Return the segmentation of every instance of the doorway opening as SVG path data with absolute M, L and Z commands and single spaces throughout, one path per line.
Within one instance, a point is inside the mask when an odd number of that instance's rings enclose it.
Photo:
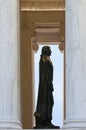
M 59 125 L 61 129 L 63 125 L 64 111 L 64 53 L 61 52 L 57 44 L 50 43 L 50 44 L 48 43 L 47 45 L 50 46 L 52 53 L 50 58 L 51 58 L 53 65 L 54 69 L 53 76 L 53 84 L 54 90 L 53 94 L 54 98 L 54 103 L 52 117 L 53 117 L 52 119 L 52 123 L 55 125 Z M 34 54 L 34 74 L 35 78 L 34 76 L 35 82 L 34 84 L 35 88 L 35 108 L 33 109 L 36 109 L 37 101 L 38 92 L 39 80 L 39 61 L 41 53 L 41 51 L 42 47 L 46 45 L 47 44 L 45 43 L 39 43 L 39 48 L 37 52 L 35 53 Z

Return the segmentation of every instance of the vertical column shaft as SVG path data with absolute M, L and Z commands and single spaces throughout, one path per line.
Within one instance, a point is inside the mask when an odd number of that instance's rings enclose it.
M 19 52 L 20 46 L 19 48 L 20 44 L 19 19 L 19 0 L 0 0 L 0 128 L 21 128 L 20 117 L 20 50 Z
M 66 69 L 65 67 L 66 71 L 66 119 L 64 123 L 64 128 L 69 128 L 76 127 L 80 128 L 81 127 L 85 127 L 86 129 L 86 30 L 85 32 L 86 24 L 86 1 L 84 0 L 66 0 Z

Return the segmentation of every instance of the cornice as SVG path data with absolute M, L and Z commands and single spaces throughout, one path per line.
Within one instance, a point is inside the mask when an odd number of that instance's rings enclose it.
M 21 11 L 65 11 L 65 0 L 21 0 Z

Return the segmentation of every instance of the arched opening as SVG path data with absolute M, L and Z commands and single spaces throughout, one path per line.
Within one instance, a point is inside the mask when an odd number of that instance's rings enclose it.
M 65 16 L 65 12 L 64 10 L 60 11 L 52 11 L 49 9 L 50 10 L 42 11 L 44 10 L 38 11 L 39 10 L 33 11 L 26 11 L 22 10 L 21 17 L 21 42 L 22 40 L 21 49 L 21 75 L 22 93 L 22 121 L 23 127 L 24 129 L 33 128 L 34 124 L 33 126 L 34 108 L 34 102 L 33 100 L 35 99 L 34 94 L 34 90 L 33 90 L 35 85 L 34 84 L 34 69 L 33 64 L 34 66 L 33 53 L 31 56 L 31 52 L 33 49 L 32 44 L 33 40 L 31 39 L 35 38 L 34 41 L 34 42 L 38 43 L 39 42 L 52 42 L 54 43 L 58 41 L 59 35 L 64 37 L 64 31 L 65 31 L 64 27 L 65 21 L 64 23 Z
M 37 101 L 38 92 L 39 78 L 39 61 L 42 47 L 47 44 L 48 45 L 49 45 L 52 51 L 51 59 L 54 67 L 53 83 L 54 89 L 54 93 L 53 91 L 54 99 L 54 103 L 52 116 L 53 116 L 52 122 L 53 124 L 58 125 L 61 127 L 63 126 L 64 110 L 64 53 L 61 52 L 57 44 L 55 42 L 54 45 L 51 41 L 50 43 L 48 42 L 39 42 L 38 45 L 39 43 L 39 48 L 37 52 L 35 53 L 34 54 L 34 63 L 33 61 L 34 65 L 34 81 L 35 79 L 34 85 L 35 89 L 34 87 L 35 92 L 34 90 L 35 93 L 33 94 L 35 94 L 34 99 L 35 104 L 34 106 L 34 110 L 35 112 Z

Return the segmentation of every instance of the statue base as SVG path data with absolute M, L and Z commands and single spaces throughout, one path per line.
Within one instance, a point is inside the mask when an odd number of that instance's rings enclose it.
M 36 126 L 32 128 L 35 129 L 60 129 L 60 127 L 59 126 L 55 126 L 43 125 L 39 125 L 41 126 Z
M 51 122 L 52 121 L 44 121 L 39 119 L 41 118 L 36 117 L 36 127 L 35 125 L 34 129 L 60 129 L 60 127 L 58 126 L 53 125 Z

